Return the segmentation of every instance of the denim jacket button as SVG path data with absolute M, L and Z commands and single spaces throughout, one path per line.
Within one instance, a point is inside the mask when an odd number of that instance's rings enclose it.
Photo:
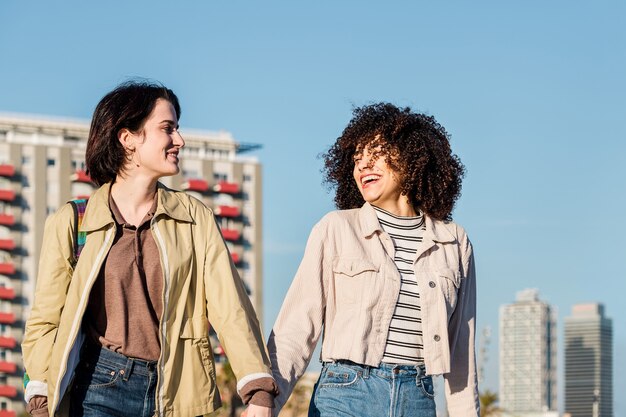
M 440 337 L 439 335 L 435 335 L 434 338 L 434 339 L 436 342 L 440 341 Z
M 434 281 L 431 281 L 430 280 L 429 285 L 431 288 L 435 288 L 436 285 Z

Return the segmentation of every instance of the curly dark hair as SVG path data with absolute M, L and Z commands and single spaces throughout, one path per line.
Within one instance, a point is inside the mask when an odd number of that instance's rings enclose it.
M 360 207 L 364 204 L 364 200 L 353 178 L 354 156 L 368 144 L 371 148 L 380 146 L 375 158 L 384 155 L 387 159 L 387 164 L 398 173 L 403 195 L 407 196 L 414 209 L 420 210 L 436 220 L 451 220 L 451 214 L 456 201 L 460 195 L 465 168 L 458 157 L 452 153 L 447 132 L 432 116 L 412 112 L 409 107 L 401 109 L 390 103 L 377 103 L 353 109 L 352 119 L 339 137 L 326 153 L 322 155 L 325 165 L 323 170 L 325 183 L 335 190 L 335 202 L 338 209 L 351 209 Z

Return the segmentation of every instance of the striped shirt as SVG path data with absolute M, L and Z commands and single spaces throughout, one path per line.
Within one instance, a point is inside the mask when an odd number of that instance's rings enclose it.
M 423 351 L 421 305 L 418 287 L 413 267 L 418 246 L 422 241 L 425 228 L 424 216 L 420 213 L 416 216 L 406 217 L 397 216 L 374 206 L 382 229 L 389 235 L 393 242 L 395 250 L 394 261 L 401 277 L 401 287 L 389 328 L 385 349 L 382 361 L 387 363 L 410 364 L 424 364 Z

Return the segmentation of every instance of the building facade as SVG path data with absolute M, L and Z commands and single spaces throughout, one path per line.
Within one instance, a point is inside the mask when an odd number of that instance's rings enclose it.
M 499 348 L 500 370 L 500 408 L 506 413 L 522 416 L 557 411 L 556 362 L 556 316 L 554 308 L 539 299 L 539 295 L 537 289 L 528 289 L 519 292 L 514 303 L 502 306 L 500 310 Z
M 606 317 L 603 304 L 594 303 L 573 305 L 571 316 L 565 318 L 565 385 L 564 389 L 565 401 L 565 411 L 573 417 L 613 417 L 613 371 L 612 320 Z
M 12 417 L 23 410 L 23 397 L 21 385 L 23 371 L 20 349 L 24 325 L 32 306 L 38 263 L 46 217 L 71 199 L 89 196 L 94 187 L 85 171 L 84 153 L 89 129 L 89 122 L 9 115 L 0 115 L 0 417 Z M 180 175 L 162 179 L 163 183 L 172 188 L 185 190 L 213 209 L 231 254 L 232 259 L 246 285 L 260 320 L 262 323 L 262 257 L 261 164 L 255 159 L 241 154 L 259 146 L 237 143 L 228 132 L 182 131 L 186 144 L 181 152 Z

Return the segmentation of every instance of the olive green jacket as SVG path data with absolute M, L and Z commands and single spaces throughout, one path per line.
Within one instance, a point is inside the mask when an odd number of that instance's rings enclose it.
M 268 358 L 259 324 L 243 284 L 234 267 L 211 210 L 189 195 L 168 189 L 159 183 L 157 195 L 157 209 L 150 226 L 159 250 L 164 282 L 163 291 L 163 312 L 160 323 L 161 354 L 158 363 L 158 380 L 156 398 L 156 411 L 159 416 L 189 416 L 208 415 L 220 406 L 220 398 L 215 382 L 214 360 L 209 340 L 209 321 L 216 330 L 238 380 L 238 389 L 254 379 L 271 376 Z M 74 268 L 73 241 L 73 210 L 70 205 L 64 205 L 46 221 L 34 302 L 22 345 L 25 368 L 30 378 L 25 394 L 27 401 L 35 395 L 47 395 L 50 415 L 67 415 L 67 400 L 84 335 L 81 324 L 93 285 L 113 242 L 116 228 L 108 203 L 110 183 L 99 188 L 89 200 L 80 230 L 87 232 L 86 243 Z

